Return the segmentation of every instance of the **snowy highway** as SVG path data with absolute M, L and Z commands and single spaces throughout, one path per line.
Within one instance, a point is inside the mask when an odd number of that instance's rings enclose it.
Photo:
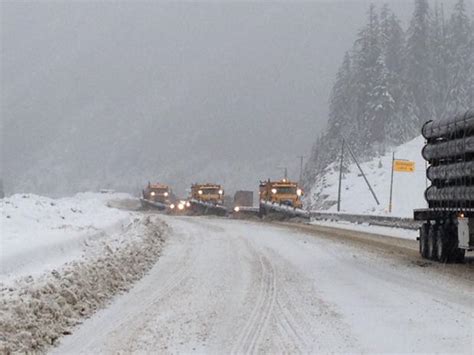
M 251 222 L 211 218 L 162 217 L 173 228 L 162 256 L 152 270 L 126 294 L 117 297 L 111 305 L 84 322 L 53 351 L 57 353 L 109 353 L 142 351 L 165 352 L 273 353 L 293 352 L 471 352 L 473 344 L 473 283 L 447 276 L 413 264 L 407 264 L 360 247 L 286 228 Z

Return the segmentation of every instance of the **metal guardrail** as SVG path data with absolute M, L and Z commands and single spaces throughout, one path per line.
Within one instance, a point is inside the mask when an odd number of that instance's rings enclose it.
M 367 223 L 371 225 L 400 228 L 406 229 L 417 230 L 421 226 L 422 222 L 413 220 L 412 218 L 407 218 L 388 216 L 370 215 L 354 214 L 340 213 L 336 213 L 321 211 L 310 211 L 310 215 L 312 219 L 319 220 L 344 221 L 354 223 Z
M 305 210 L 263 201 L 261 201 L 262 206 L 269 211 L 278 212 L 289 217 L 300 217 L 318 220 L 342 221 L 359 224 L 364 223 L 371 225 L 417 230 L 421 225 L 423 221 L 415 221 L 414 219 L 389 216 L 354 214 L 319 211 L 305 211 Z M 199 205 L 211 211 L 223 213 L 227 211 L 224 206 L 191 199 L 190 202 L 195 205 Z M 255 215 L 259 214 L 259 207 L 254 207 L 240 206 L 239 214 L 250 214 Z M 166 209 L 167 205 L 157 202 L 155 202 L 141 198 L 142 202 L 160 209 Z

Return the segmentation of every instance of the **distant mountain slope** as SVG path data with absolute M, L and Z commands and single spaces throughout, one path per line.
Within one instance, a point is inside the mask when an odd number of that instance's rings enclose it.
M 356 165 L 347 153 L 344 158 L 351 162 L 343 176 L 341 198 L 341 212 L 385 214 L 389 215 L 388 210 L 389 200 L 392 154 L 394 150 L 396 159 L 407 159 L 415 162 L 415 173 L 394 172 L 393 205 L 392 215 L 396 216 L 411 217 L 414 208 L 422 208 L 427 206 L 424 197 L 424 192 L 427 182 L 425 176 L 425 162 L 420 154 L 424 143 L 423 137 L 420 136 L 389 151 L 384 155 L 360 164 L 381 203 L 378 207 Z M 337 205 L 339 170 L 339 160 L 329 165 L 322 176 L 311 189 L 307 195 L 313 209 L 336 211 Z

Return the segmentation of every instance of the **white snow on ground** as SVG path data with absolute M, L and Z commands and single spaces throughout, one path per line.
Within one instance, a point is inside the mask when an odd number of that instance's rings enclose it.
M 347 153 L 344 158 L 351 161 L 348 173 L 344 174 L 342 183 L 341 212 L 368 214 L 380 214 L 404 217 L 412 217 L 413 209 L 426 207 L 426 202 L 424 198 L 424 193 L 426 186 L 425 162 L 421 155 L 421 151 L 424 144 L 424 137 L 420 136 L 394 149 L 396 159 L 407 159 L 415 162 L 415 173 L 394 172 L 394 177 L 392 213 L 388 212 L 391 173 L 392 150 L 387 151 L 384 156 L 375 158 L 367 162 L 361 163 L 362 168 L 374 190 L 380 202 L 378 207 L 356 165 Z M 337 161 L 330 165 L 322 178 L 315 185 L 308 194 L 313 209 L 336 211 L 337 207 L 336 203 L 338 194 L 339 162 Z
M 130 199 L 131 195 L 118 193 L 104 194 L 87 192 L 78 194 L 72 197 L 53 199 L 32 194 L 18 194 L 0 200 L 0 242 L 1 248 L 0 283 L 24 275 L 37 275 L 81 256 L 85 244 L 92 239 L 96 239 L 113 232 L 120 231 L 122 227 L 130 223 L 133 217 L 130 212 L 107 207 L 107 203 L 113 200 L 124 199 Z
M 163 217 L 173 230 L 162 256 L 146 276 L 128 293 L 119 298 L 110 306 L 87 320 L 69 336 L 65 337 L 53 352 L 59 354 L 204 353 L 240 354 L 253 353 L 271 354 L 294 353 L 472 353 L 472 285 L 428 267 L 421 267 L 376 250 L 334 240 L 258 223 L 212 218 Z
M 58 268 L 37 277 L 28 276 L 16 280 L 7 286 L 0 284 L 0 352 L 8 354 L 13 353 L 37 353 L 45 351 L 49 346 L 54 345 L 62 335 L 70 333 L 74 325 L 81 322 L 82 318 L 91 316 L 97 309 L 103 308 L 113 296 L 128 289 L 134 281 L 139 280 L 156 261 L 161 253 L 166 227 L 157 216 L 145 214 L 137 217 L 128 225 L 115 234 L 105 235 L 101 239 L 89 240 L 84 250 L 84 255 L 80 258 L 69 261 Z
M 41 352 L 57 342 L 58 338 L 70 332 L 73 326 L 102 307 L 116 294 L 127 290 L 133 282 L 141 278 L 159 257 L 164 240 L 165 224 L 154 215 L 144 214 L 111 207 L 125 207 L 139 202 L 128 194 L 108 193 L 81 193 L 72 197 L 55 199 L 29 194 L 19 194 L 0 200 L 1 216 L 0 326 L 0 352 Z
M 367 223 L 363 223 L 359 224 L 343 221 L 324 221 L 319 220 L 315 221 L 312 221 L 311 224 L 337 228 L 342 229 L 356 231 L 383 236 L 391 237 L 414 240 L 418 237 L 419 232 L 416 230 L 412 230 L 400 228 L 395 228 L 382 226 L 370 225 Z

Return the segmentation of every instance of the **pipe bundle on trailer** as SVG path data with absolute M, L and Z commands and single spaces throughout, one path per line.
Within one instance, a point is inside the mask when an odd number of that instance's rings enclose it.
M 427 171 L 427 176 L 430 181 L 441 180 L 455 180 L 474 176 L 474 161 L 469 161 L 467 162 L 462 162 L 444 165 L 430 166 Z
M 460 202 L 460 204 L 464 205 L 470 201 L 474 201 L 474 186 L 455 186 L 449 187 L 439 188 L 435 186 L 430 186 L 425 192 L 425 198 L 429 201 L 449 201 Z
M 432 144 L 428 144 L 424 147 L 422 151 L 422 155 L 425 160 L 430 161 L 436 159 L 444 159 L 455 158 L 463 155 L 469 153 L 474 153 L 474 136 L 447 141 L 439 141 Z
M 422 134 L 425 139 L 442 138 L 452 139 L 456 135 L 466 136 L 470 136 L 474 130 L 474 110 L 470 110 L 465 113 L 457 115 L 453 117 L 435 121 L 429 121 L 424 124 L 422 128 Z
M 467 208 L 474 208 L 474 109 L 450 118 L 424 123 L 422 134 L 427 142 L 421 153 L 430 165 L 427 171 L 427 176 L 432 184 L 425 192 L 425 196 L 430 208 L 453 208 L 461 210 Z

